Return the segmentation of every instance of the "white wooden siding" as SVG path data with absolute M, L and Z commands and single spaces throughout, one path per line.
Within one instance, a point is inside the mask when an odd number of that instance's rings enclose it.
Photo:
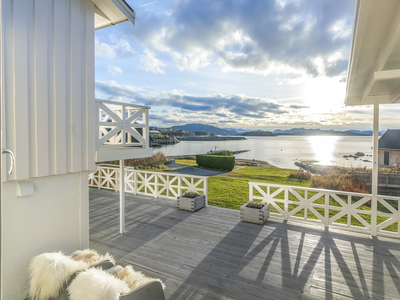
M 52 0 L 42 1 L 20 0 L 3 0 L 3 25 L 2 30 L 4 53 L 4 73 L 3 82 L 4 86 L 3 145 L 13 151 L 16 157 L 15 172 L 8 176 L 3 170 L 4 180 L 21 180 L 38 177 L 91 170 L 95 169 L 95 108 L 94 85 L 94 4 L 89 0 Z

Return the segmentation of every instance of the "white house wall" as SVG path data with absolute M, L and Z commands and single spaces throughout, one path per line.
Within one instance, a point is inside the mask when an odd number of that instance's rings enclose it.
M 3 184 L 3 203 L 2 210 L 8 212 L 2 215 L 2 242 L 1 265 L 2 269 L 1 280 L 1 299 L 16 300 L 25 299 L 28 292 L 28 268 L 29 262 L 34 256 L 46 252 L 61 251 L 68 253 L 81 248 L 87 248 L 89 243 L 89 214 L 88 210 L 89 204 L 88 195 L 87 172 L 37 178 L 30 181 L 34 186 L 34 194 L 26 197 L 16 197 L 19 182 L 15 181 L 8 182 Z
M 391 167 L 396 164 L 399 166 L 400 166 L 400 151 L 398 150 L 379 150 L 379 160 L 378 162 L 379 166 L 384 166 L 384 152 L 388 151 L 389 153 L 389 166 Z
M 4 106 L 3 115 L 3 146 L 13 151 L 16 157 L 15 172 L 9 176 L 4 172 L 9 166 L 9 160 L 3 168 L 3 181 L 18 180 L 90 170 L 94 170 L 95 136 L 94 53 L 94 4 L 89 0 L 50 0 L 42 1 L 20 0 L 2 0 L 2 33 L 4 52 L 3 68 L 4 72 L 3 91 Z

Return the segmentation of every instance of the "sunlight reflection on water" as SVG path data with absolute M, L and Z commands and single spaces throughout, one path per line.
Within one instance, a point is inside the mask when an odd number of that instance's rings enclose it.
M 314 153 L 315 159 L 320 165 L 330 165 L 334 164 L 334 153 L 336 150 L 337 143 L 340 137 L 338 136 L 310 136 L 306 138 L 309 143 L 311 151 Z
M 251 151 L 236 155 L 237 158 L 263 160 L 279 167 L 296 169 L 297 167 L 293 164 L 297 161 L 316 161 L 316 164 L 331 165 L 350 167 L 363 167 L 372 168 L 371 162 L 363 162 L 363 159 L 371 160 L 371 157 L 367 156 L 361 159 L 343 158 L 343 156 L 362 152 L 367 155 L 371 155 L 372 137 L 328 136 L 277 136 L 273 137 L 246 137 L 248 140 L 228 141 L 213 141 L 195 142 L 183 141 L 175 145 L 171 145 L 161 148 L 152 150 L 154 153 L 161 152 L 168 156 L 206 153 L 207 152 L 215 149 L 215 145 L 219 150 L 242 150 L 247 149 Z

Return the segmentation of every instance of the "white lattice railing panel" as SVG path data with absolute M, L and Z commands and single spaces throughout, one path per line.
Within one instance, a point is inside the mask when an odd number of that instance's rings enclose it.
M 149 121 L 149 107 L 129 104 L 104 100 L 96 100 L 98 111 L 98 149 L 110 147 L 130 147 L 134 146 L 139 147 L 149 147 L 149 131 L 148 127 Z
M 390 197 L 378 196 L 378 211 L 374 212 L 371 209 L 371 205 L 372 195 L 366 194 L 299 187 L 277 185 L 273 184 L 249 182 L 249 199 L 270 204 L 270 216 L 288 220 L 294 220 L 320 223 L 326 227 L 336 227 L 349 230 L 363 232 L 377 232 L 378 234 L 391 236 L 400 234 L 400 228 L 399 223 L 400 219 L 399 204 L 400 198 Z M 376 228 L 373 228 L 375 222 L 370 222 L 376 217 Z
M 397 228 L 397 235 L 400 236 L 400 198 L 396 197 L 382 196 L 378 196 L 378 201 L 377 224 L 377 232 L 386 234 L 396 232 Z
M 105 166 L 103 167 L 98 167 L 96 172 L 94 173 L 89 174 L 89 186 L 94 186 L 100 188 L 115 190 L 118 186 L 119 167 L 109 166 Z
M 133 168 L 125 167 L 125 192 L 135 194 L 151 196 L 155 198 L 166 198 L 175 199 L 187 191 L 191 191 L 206 195 L 206 202 L 207 204 L 208 188 L 208 177 L 185 175 L 161 172 L 154 172 L 135 170 Z M 119 175 L 120 171 L 118 167 L 107 165 L 97 165 L 97 172 L 89 175 L 89 186 L 100 188 L 112 189 L 118 191 L 119 189 Z

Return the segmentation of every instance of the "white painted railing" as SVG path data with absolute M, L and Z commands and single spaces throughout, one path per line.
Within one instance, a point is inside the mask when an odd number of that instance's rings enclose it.
M 110 101 L 97 99 L 96 102 L 98 114 L 97 122 L 98 142 L 97 149 L 112 147 L 134 147 L 132 146 L 149 148 L 149 111 L 150 107 L 135 105 L 128 103 Z
M 372 211 L 370 205 L 366 204 L 372 200 L 372 195 L 367 194 L 299 187 L 253 182 L 249 182 L 249 199 L 270 204 L 270 216 L 286 220 L 304 221 L 309 222 L 319 223 L 326 227 L 334 227 L 353 231 L 371 233 L 376 232 L 377 235 L 394 236 L 400 237 L 400 198 L 387 196 L 378 196 L 378 211 Z M 372 228 L 373 224 L 377 224 L 376 228 Z
M 166 198 L 175 199 L 187 191 L 191 191 L 206 195 L 206 206 L 208 199 L 208 177 L 176 174 L 163 172 L 154 172 L 135 170 L 130 167 L 125 167 L 125 192 L 141 195 L 151 196 L 155 198 Z M 120 170 L 117 166 L 107 165 L 97 165 L 97 172 L 89 175 L 89 186 L 94 187 L 119 191 L 119 178 Z

